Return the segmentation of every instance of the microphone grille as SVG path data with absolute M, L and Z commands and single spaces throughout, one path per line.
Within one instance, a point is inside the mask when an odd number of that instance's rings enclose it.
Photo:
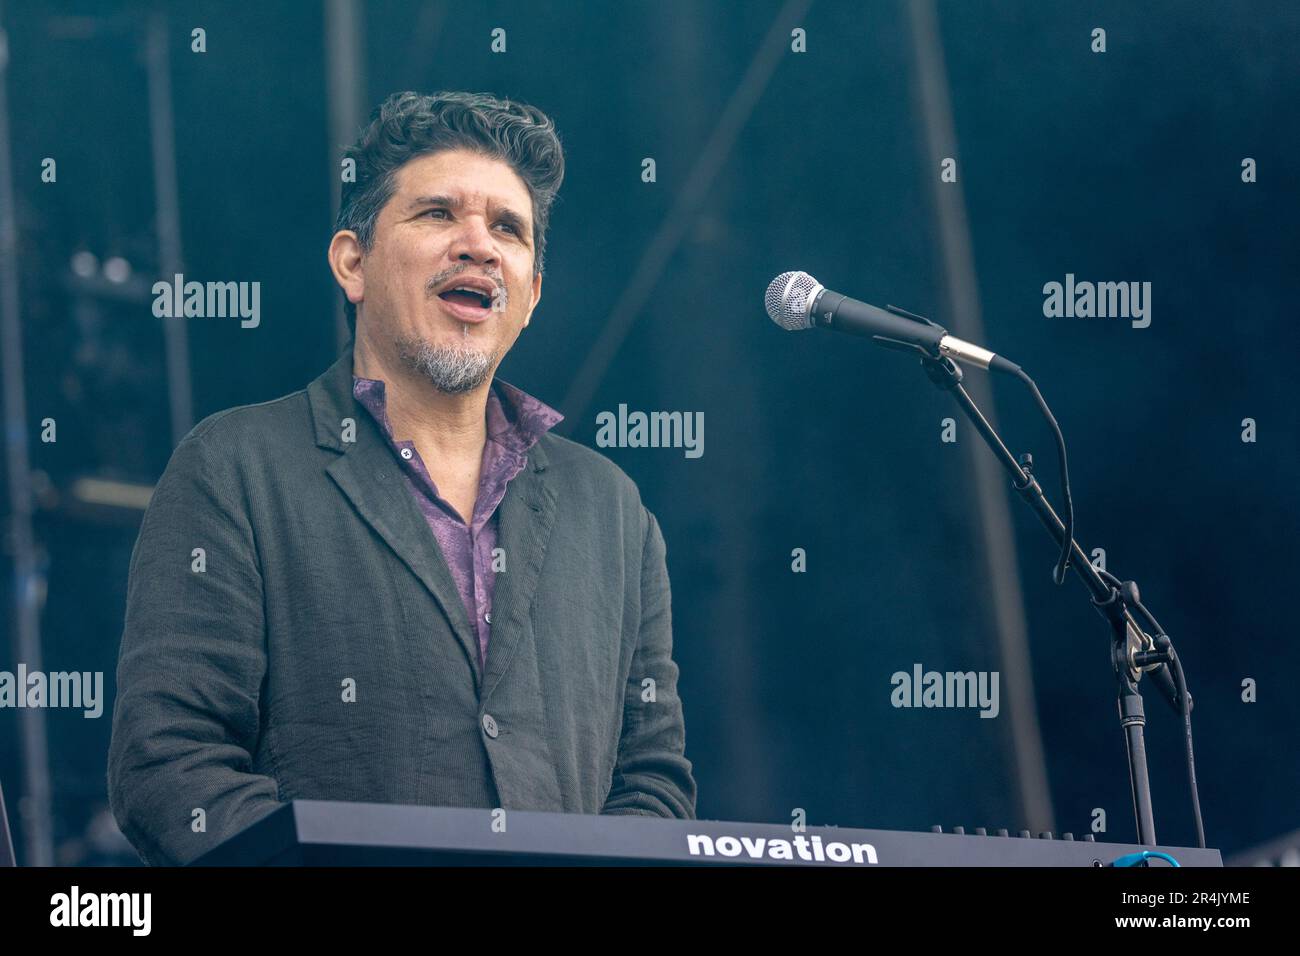
M 811 275 L 802 271 L 784 272 L 775 278 L 768 286 L 765 296 L 765 307 L 769 316 L 778 326 L 791 331 L 807 329 L 812 326 L 810 314 L 810 296 L 819 285 Z

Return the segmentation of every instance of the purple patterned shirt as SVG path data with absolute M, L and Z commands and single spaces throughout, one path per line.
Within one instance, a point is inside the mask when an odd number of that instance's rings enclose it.
M 564 415 L 503 380 L 493 378 L 486 405 L 487 438 L 483 452 L 478 492 L 470 525 L 441 497 L 412 440 L 395 441 L 386 412 L 385 382 L 354 376 L 353 395 L 375 419 L 401 463 L 406 482 L 436 539 L 450 571 L 477 636 L 480 670 L 484 667 L 491 627 L 491 612 L 494 583 L 492 553 L 497 544 L 497 510 L 509 482 L 525 467 L 527 450 Z

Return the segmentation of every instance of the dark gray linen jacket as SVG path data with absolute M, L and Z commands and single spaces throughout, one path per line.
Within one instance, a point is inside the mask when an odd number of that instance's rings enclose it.
M 662 533 L 632 482 L 616 465 L 588 448 L 548 433 L 539 439 L 499 506 L 499 541 L 506 567 L 496 576 L 491 637 L 482 673 L 474 633 L 443 556 L 377 426 L 353 397 L 351 348 L 308 388 L 274 401 L 226 410 L 203 420 L 177 447 L 154 493 L 132 554 L 108 767 L 109 803 L 120 827 L 147 863 L 186 864 L 292 798 L 694 818 L 696 796 L 672 651 L 670 593 Z

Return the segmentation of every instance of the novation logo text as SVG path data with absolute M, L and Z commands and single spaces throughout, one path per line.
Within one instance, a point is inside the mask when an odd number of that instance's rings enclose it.
M 688 851 L 692 856 L 717 857 L 739 859 L 765 859 L 795 861 L 840 863 L 850 865 L 877 865 L 878 861 L 875 846 L 865 843 L 822 842 L 821 836 L 806 837 L 800 834 L 791 840 L 772 838 L 722 835 L 716 838 L 706 834 L 689 833 L 687 837 Z

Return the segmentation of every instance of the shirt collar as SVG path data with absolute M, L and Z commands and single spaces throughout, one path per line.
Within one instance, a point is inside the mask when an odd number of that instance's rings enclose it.
M 565 417 L 537 398 L 494 376 L 486 404 L 486 422 L 488 438 L 522 455 L 536 443 L 539 438 Z M 353 373 L 353 395 L 381 425 L 388 438 L 393 438 L 386 410 L 386 382 L 357 376 Z

